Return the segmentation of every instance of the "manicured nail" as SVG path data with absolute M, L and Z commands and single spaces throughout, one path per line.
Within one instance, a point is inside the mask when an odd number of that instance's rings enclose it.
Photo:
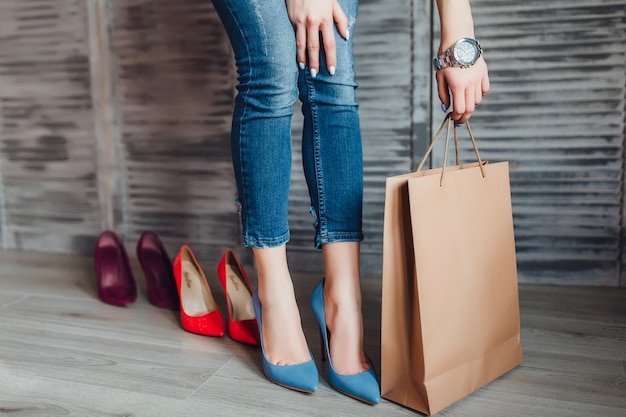
M 331 75 L 335 75 L 336 70 L 334 66 L 332 66 L 329 68 L 329 72 Z
M 299 62 L 298 65 L 300 69 L 300 70 L 304 70 L 305 68 L 305 63 L 301 62 Z
M 317 70 L 313 68 L 310 70 L 310 74 L 312 78 L 316 78 L 317 74 Z
M 346 35 L 345 39 L 348 40 L 350 39 L 350 33 L 349 29 L 346 29 Z
M 446 108 L 445 104 L 442 103 L 441 106 L 442 111 L 445 113 L 447 112 L 447 106 Z

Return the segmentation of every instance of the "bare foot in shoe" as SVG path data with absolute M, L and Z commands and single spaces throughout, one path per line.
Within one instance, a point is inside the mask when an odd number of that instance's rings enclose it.
M 326 324 L 330 333 L 330 354 L 333 366 L 336 372 L 343 375 L 349 375 L 363 372 L 371 368 L 371 363 L 364 351 L 363 344 L 363 323 L 361 307 L 361 295 L 359 261 L 360 246 L 358 242 L 337 242 L 328 244 L 322 246 L 326 275 L 324 289 L 325 311 Z
M 282 296 L 270 297 L 273 301 L 264 301 L 259 293 L 262 309 L 262 317 L 263 345 L 267 358 L 269 362 L 277 365 L 292 365 L 307 362 L 312 359 L 302 328 L 300 316 L 293 292 L 291 292 L 291 296 L 286 295 Z
M 330 354 L 333 366 L 336 372 L 343 375 L 349 375 L 364 372 L 371 368 L 371 364 L 363 349 L 363 330 L 360 297 L 342 295 L 338 297 L 329 295 L 330 290 L 327 294 L 325 287 L 325 314 L 330 336 Z
M 268 361 L 273 364 L 280 365 L 293 365 L 307 362 L 312 359 L 302 328 L 301 320 L 290 275 L 287 267 L 285 247 L 281 246 L 277 248 L 255 248 L 254 252 L 258 273 L 258 291 L 262 312 L 262 343 Z

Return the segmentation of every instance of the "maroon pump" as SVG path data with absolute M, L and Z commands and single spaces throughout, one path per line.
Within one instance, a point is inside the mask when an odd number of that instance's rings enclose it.
M 154 305 L 162 308 L 179 309 L 179 300 L 173 270 L 172 262 L 162 242 L 156 234 L 147 230 L 141 236 L 138 242 L 136 250 L 137 256 L 146 280 L 149 301 Z
M 96 280 L 99 299 L 105 303 L 117 306 L 125 307 L 130 305 L 136 301 L 137 295 L 137 286 L 133 276 L 128 257 L 123 244 L 117 235 L 112 231 L 108 230 L 101 233 L 98 239 L 94 253 L 94 257 Z

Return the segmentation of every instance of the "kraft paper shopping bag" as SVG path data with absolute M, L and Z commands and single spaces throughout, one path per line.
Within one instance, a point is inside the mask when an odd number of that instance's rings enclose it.
M 435 137 L 417 172 L 389 178 L 386 185 L 385 217 L 384 221 L 381 383 L 382 396 L 426 414 L 434 414 L 522 363 L 517 275 L 508 163 L 483 164 L 470 131 L 478 162 L 459 166 L 456 127 L 454 132 L 457 165 L 453 167 L 442 168 L 422 171 L 422 167 L 442 129 L 447 123 L 446 154 L 451 122 L 448 115 Z

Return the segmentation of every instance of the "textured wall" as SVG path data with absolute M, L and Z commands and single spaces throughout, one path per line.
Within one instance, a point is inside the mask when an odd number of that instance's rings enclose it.
M 239 227 L 234 200 L 236 195 L 230 159 L 229 136 L 233 97 L 234 74 L 231 63 L 230 47 L 210 2 L 194 0 L 174 2 L 146 0 L 112 2 L 112 28 L 113 70 L 119 116 L 119 140 L 123 149 L 118 166 L 126 171 L 123 179 L 124 199 L 119 225 L 129 237 L 138 236 L 143 230 L 153 230 L 172 246 L 189 243 L 210 262 L 217 262 L 220 250 L 238 243 Z
M 2 1 L 0 5 L 0 135 L 1 147 L 0 170 L 0 211 L 2 247 L 8 249 L 74 252 L 85 252 L 92 245 L 94 233 L 99 229 L 98 197 L 94 162 L 95 148 L 88 44 L 88 23 L 85 2 L 80 0 Z
M 224 247 L 233 246 L 248 265 L 251 261 L 250 252 L 240 247 L 240 229 L 235 203 L 236 194 L 228 145 L 235 77 L 229 43 L 209 0 L 3 0 L 0 5 L 0 231 L 1 248 L 90 254 L 99 231 L 112 227 L 122 235 L 131 253 L 139 233 L 149 229 L 160 234 L 172 256 L 181 243 L 189 243 L 208 266 L 216 264 Z M 510 160 L 520 277 L 522 281 L 619 285 L 622 274 L 625 46 L 626 10 L 623 1 L 501 1 L 473 0 L 477 36 L 483 44 L 490 67 L 492 90 L 472 122 L 483 156 L 491 161 Z M 384 179 L 414 169 L 442 115 L 434 92 L 431 61 L 437 29 L 431 0 L 362 0 L 354 39 L 364 142 L 365 186 L 363 264 L 366 275 L 376 275 L 381 268 Z M 312 248 L 313 228 L 299 154 L 300 119 L 298 107 L 294 121 L 293 181 L 290 210 L 292 270 L 320 270 L 320 253 Z M 462 156 L 471 158 L 465 146 Z
M 472 123 L 484 158 L 492 161 L 509 160 L 511 164 L 511 181 L 519 271 L 523 281 L 619 285 L 623 257 L 624 106 L 626 23 L 626 4 L 622 1 L 528 1 L 524 2 L 476 0 L 472 2 L 476 18 L 476 30 L 485 48 L 493 87 Z

